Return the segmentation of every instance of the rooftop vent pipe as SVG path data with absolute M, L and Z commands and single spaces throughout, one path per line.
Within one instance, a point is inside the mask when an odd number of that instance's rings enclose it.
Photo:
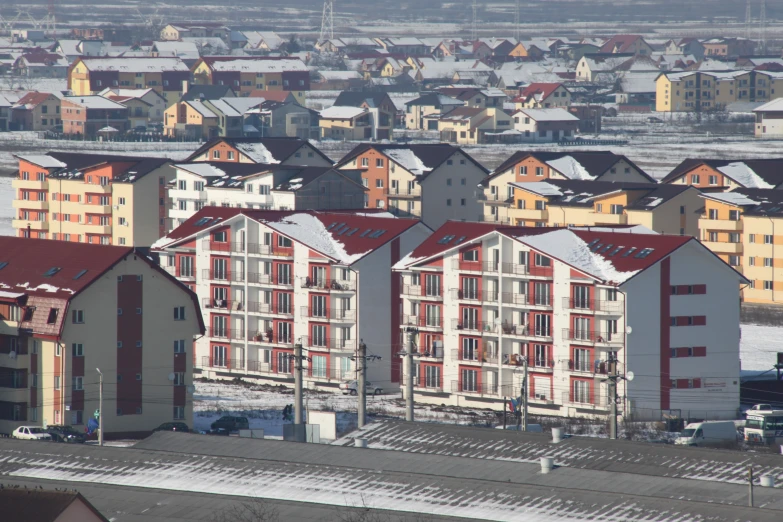
M 554 466 L 554 457 L 540 457 L 541 467 L 541 474 L 547 474 L 551 472 Z
M 553 427 L 555 428 L 552 428 L 552 441 L 553 443 L 557 443 L 561 442 L 562 438 L 562 428 L 557 427 Z

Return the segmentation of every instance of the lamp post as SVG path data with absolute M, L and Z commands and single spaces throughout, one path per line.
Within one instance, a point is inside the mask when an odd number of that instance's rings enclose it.
M 103 446 L 103 408 L 102 406 L 103 402 L 103 375 L 99 368 L 96 368 L 96 370 L 99 374 L 99 410 L 98 408 L 99 416 L 99 446 Z

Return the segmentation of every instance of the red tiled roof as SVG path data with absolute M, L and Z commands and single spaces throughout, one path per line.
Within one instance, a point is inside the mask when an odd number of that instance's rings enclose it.
M 624 53 L 638 40 L 643 38 L 639 35 L 615 35 L 605 43 L 600 49 L 600 53 Z
M 36 92 L 29 92 L 19 99 L 16 105 L 37 105 L 46 101 L 51 95 L 51 93 L 40 92 L 34 91 Z
M 532 83 L 521 91 L 518 98 L 514 99 L 515 102 L 520 101 L 526 102 L 531 97 L 541 93 L 541 100 L 543 100 L 550 96 L 558 87 L 563 85 L 560 83 Z
M 501 227 L 501 225 L 493 223 L 484 223 L 453 221 L 448 221 L 431 235 L 411 252 L 407 257 L 409 261 L 415 264 L 415 260 L 421 260 L 430 258 L 443 253 L 460 244 L 464 244 L 493 231 Z M 438 242 L 448 236 L 455 236 L 448 243 L 442 244 Z M 459 238 L 463 239 L 457 244 L 456 242 Z
M 169 241 L 162 246 L 172 245 L 171 244 L 190 237 L 202 230 L 212 225 L 211 221 L 203 226 L 196 226 L 195 223 L 206 217 L 210 217 L 214 219 L 219 219 L 223 222 L 237 215 L 242 213 L 242 209 L 234 207 L 222 207 L 211 206 L 203 208 L 165 236 Z

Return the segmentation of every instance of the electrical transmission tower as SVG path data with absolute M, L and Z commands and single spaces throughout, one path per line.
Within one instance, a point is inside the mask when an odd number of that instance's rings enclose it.
M 746 0 L 745 28 L 745 38 L 750 40 L 751 34 L 751 25 L 752 21 L 751 4 L 751 0 Z
M 515 5 L 514 21 L 515 31 L 515 40 L 519 43 L 521 35 L 520 30 L 520 0 L 516 0 Z
M 477 32 L 477 23 L 478 13 L 477 0 L 473 0 L 472 7 L 472 12 L 471 35 L 471 40 L 476 41 L 478 37 Z
M 766 55 L 766 0 L 761 0 L 759 20 L 759 39 L 760 51 L 761 55 Z
M 324 2 L 322 18 L 322 22 L 319 41 L 322 42 L 327 39 L 334 39 L 334 26 L 333 22 L 334 6 L 334 0 L 325 0 Z
M 56 39 L 56 0 L 49 0 L 47 12 L 46 16 L 43 21 L 42 20 L 45 30 L 45 34 L 51 38 Z

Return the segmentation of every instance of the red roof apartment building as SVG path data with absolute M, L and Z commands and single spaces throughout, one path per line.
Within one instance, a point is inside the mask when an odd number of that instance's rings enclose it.
M 692 237 L 659 235 L 640 227 L 622 231 L 605 228 L 573 229 L 501 227 L 488 224 L 448 222 L 394 267 L 401 276 L 402 328 L 417 327 L 416 401 L 501 408 L 504 398 L 520 396 L 525 357 L 529 368 L 528 395 L 530 411 L 539 415 L 588 416 L 609 414 L 610 397 L 606 379 L 614 358 L 619 375 L 636 378 L 618 381 L 619 413 L 643 419 L 656 419 L 675 409 L 681 417 L 736 419 L 739 403 L 739 285 L 748 281 Z
M 192 424 L 192 404 L 185 387 L 191 383 L 193 338 L 205 332 L 196 296 L 135 248 L 82 244 L 0 236 L 0 433 L 9 434 L 19 425 L 84 425 L 99 407 L 99 370 L 103 373 L 104 391 L 103 419 L 105 436 L 118 437 L 142 437 L 163 422 L 179 420 Z
M 368 354 L 382 355 L 384 362 L 368 366 L 368 380 L 385 389 L 398 380 L 398 366 L 392 363 L 393 346 L 397 343 L 400 320 L 398 278 L 392 275 L 391 267 L 431 234 L 431 230 L 415 219 L 397 219 L 382 211 L 270 211 L 206 206 L 152 247 L 160 250 L 163 268 L 196 291 L 202 307 L 208 335 L 196 342 L 195 372 L 210 378 L 252 378 L 291 384 L 294 344 L 300 342 L 310 360 L 306 364 L 306 380 L 313 385 L 335 388 L 343 379 L 356 377 L 355 357 L 360 340 L 366 342 Z

